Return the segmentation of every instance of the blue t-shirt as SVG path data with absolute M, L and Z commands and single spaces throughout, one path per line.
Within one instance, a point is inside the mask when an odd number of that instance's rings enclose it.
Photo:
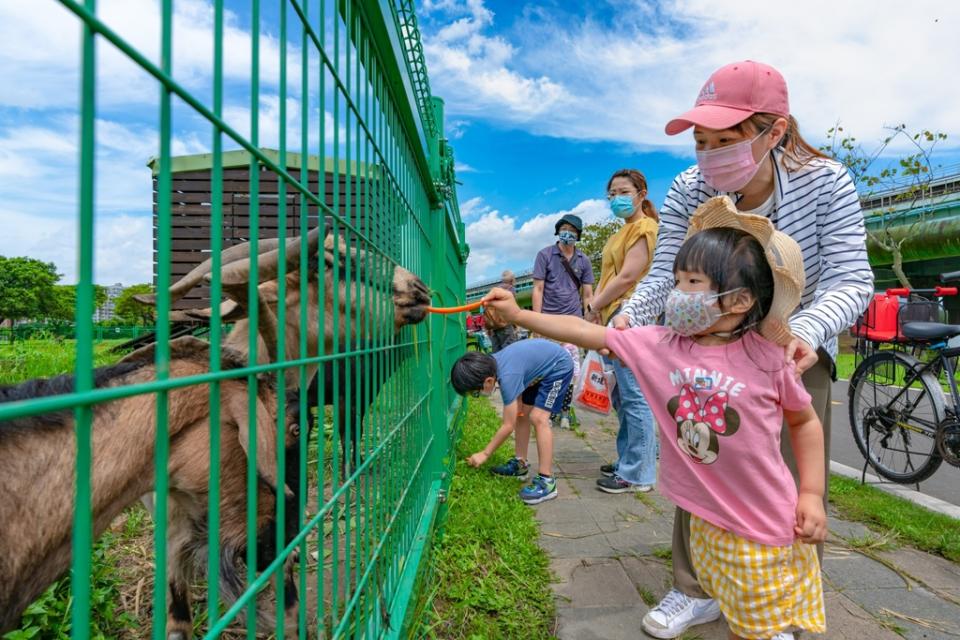
M 512 343 L 496 353 L 492 354 L 497 363 L 497 376 L 503 403 L 507 405 L 517 399 L 526 388 L 544 379 L 558 377 L 572 372 L 573 363 L 569 353 L 559 344 L 543 339 L 528 339 Z

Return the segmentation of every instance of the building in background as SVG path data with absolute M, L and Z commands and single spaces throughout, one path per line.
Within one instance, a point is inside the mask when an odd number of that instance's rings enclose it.
M 115 302 L 124 289 L 122 283 L 117 283 L 113 285 L 106 286 L 107 296 L 107 301 L 95 310 L 93 317 L 93 322 L 102 322 L 112 320 L 114 317 Z

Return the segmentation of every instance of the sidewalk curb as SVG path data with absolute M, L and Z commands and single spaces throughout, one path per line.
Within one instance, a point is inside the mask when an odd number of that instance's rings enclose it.
M 902 485 L 888 482 L 868 472 L 865 477 L 867 483 L 884 492 L 908 500 L 925 508 L 951 517 L 960 520 L 960 507 L 909 488 L 910 485 Z M 830 471 L 838 475 L 858 480 L 861 479 L 862 471 L 835 461 L 830 460 Z

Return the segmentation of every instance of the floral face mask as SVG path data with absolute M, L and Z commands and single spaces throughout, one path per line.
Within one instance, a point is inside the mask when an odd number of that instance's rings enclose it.
M 716 303 L 721 296 L 738 291 L 743 287 L 739 287 L 723 292 L 685 292 L 676 288 L 671 291 L 666 302 L 665 311 L 665 324 L 679 334 L 685 336 L 696 335 L 705 331 L 715 324 L 720 318 L 730 312 L 722 312 Z

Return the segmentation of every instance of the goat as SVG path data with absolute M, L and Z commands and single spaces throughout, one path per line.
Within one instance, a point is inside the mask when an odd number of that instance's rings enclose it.
M 337 346 L 354 342 L 361 337 L 355 330 L 373 327 L 377 308 L 383 306 L 384 291 L 379 288 L 377 273 L 385 271 L 390 266 L 385 257 L 357 248 L 350 248 L 342 237 L 336 243 L 332 234 L 326 237 L 323 248 L 324 264 L 323 274 L 326 295 L 323 334 L 325 353 L 332 353 Z M 307 301 L 300 301 L 300 281 L 302 276 L 299 271 L 301 240 L 299 236 L 286 240 L 286 297 L 282 304 L 286 310 L 286 358 L 293 361 L 299 357 L 300 327 L 300 305 L 304 303 L 307 311 L 307 355 L 317 355 L 319 346 L 320 292 L 319 279 L 313 255 L 319 248 L 320 229 L 316 228 L 307 233 L 306 242 L 308 256 L 312 265 L 307 274 Z M 220 281 L 225 295 L 231 299 L 220 305 L 222 321 L 237 322 L 224 340 L 224 346 L 246 354 L 249 350 L 249 326 L 245 301 L 250 277 L 250 242 L 228 248 L 222 252 Z M 391 281 L 394 331 L 405 325 L 419 323 L 426 315 L 430 299 L 429 290 L 417 276 L 400 266 L 394 266 Z M 275 324 L 277 315 L 279 284 L 279 239 L 264 239 L 258 245 L 257 267 L 259 299 L 266 302 Z M 169 288 L 171 304 L 202 282 L 212 281 L 212 260 L 207 259 Z M 212 313 L 208 309 L 177 312 L 176 318 L 209 320 Z M 258 340 L 257 363 L 269 362 L 269 349 L 262 332 Z M 142 304 L 156 304 L 156 294 L 142 294 L 134 297 Z M 291 388 L 298 387 L 297 369 L 287 371 L 287 381 Z M 348 303 L 352 303 L 352 323 L 345 322 Z M 311 379 L 317 367 L 311 364 L 307 369 L 307 379 Z M 339 331 L 334 330 L 334 316 L 339 318 Z M 346 273 L 348 261 L 353 266 L 352 273 Z
M 371 327 L 375 309 L 386 305 L 373 272 L 384 272 L 390 266 L 384 257 L 356 248 L 349 248 L 342 235 L 336 243 L 332 234 L 326 237 L 323 245 L 325 298 L 324 353 L 332 353 L 347 346 L 365 348 L 373 344 L 347 329 L 345 319 L 348 301 L 353 303 L 352 326 Z M 224 293 L 231 299 L 220 305 L 221 320 L 237 322 L 224 339 L 224 346 L 242 353 L 249 352 L 249 326 L 245 302 L 250 273 L 250 242 L 230 247 L 221 253 L 221 281 Z M 374 397 L 361 399 L 354 416 L 347 408 L 345 358 L 325 362 L 324 386 L 321 401 L 329 405 L 336 400 L 343 409 L 337 416 L 344 469 L 355 456 L 347 442 L 356 443 L 362 433 L 362 421 L 368 404 Z M 424 320 L 430 300 L 429 290 L 417 276 L 402 267 L 392 266 L 391 286 L 394 330 Z M 299 358 L 300 319 L 300 272 L 301 240 L 299 236 L 286 240 L 286 356 L 289 361 Z M 273 238 L 259 241 L 257 263 L 259 297 L 270 309 L 260 311 L 261 322 L 276 324 L 279 284 L 279 239 Z M 312 264 L 307 276 L 307 356 L 316 356 L 319 352 L 319 283 L 314 254 L 319 248 L 320 228 L 315 228 L 306 235 L 307 254 Z M 207 259 L 168 288 L 171 302 L 178 300 L 204 281 L 208 283 L 212 280 L 212 260 Z M 308 365 L 305 378 L 311 382 L 307 405 L 314 408 L 317 395 L 317 365 Z M 175 311 L 174 319 L 209 320 L 213 314 L 210 309 Z M 266 363 L 272 359 L 263 337 L 268 332 L 262 332 L 258 344 L 257 363 Z M 296 368 L 290 368 L 286 374 L 287 388 L 296 392 L 300 384 Z M 156 304 L 155 294 L 143 294 L 134 297 L 144 304 Z M 354 367 L 368 361 L 367 357 L 353 356 Z M 347 437 L 350 420 L 355 418 L 356 432 Z M 334 314 L 339 314 L 339 332 L 334 332 Z M 348 260 L 353 268 L 351 273 L 345 273 Z M 374 391 L 380 386 L 374 380 Z
M 390 265 L 383 257 L 349 246 L 342 238 L 336 243 L 333 235 L 327 235 L 323 247 L 324 321 L 323 338 L 325 353 L 335 353 L 341 345 L 370 346 L 362 332 L 374 326 L 377 309 L 386 307 L 385 291 L 379 287 L 378 273 L 386 274 L 391 267 L 392 329 L 423 321 L 430 303 L 429 291 L 421 280 L 402 267 Z M 302 275 L 299 270 L 302 245 L 300 236 L 286 240 L 286 295 L 282 305 L 286 311 L 286 359 L 298 359 L 301 331 L 306 330 L 307 356 L 318 355 L 320 342 L 320 282 L 318 270 L 319 228 L 307 233 L 305 242 L 309 267 L 306 286 L 307 298 L 302 302 L 300 287 Z M 250 243 L 244 243 L 222 251 L 220 280 L 225 295 L 230 299 L 220 305 L 221 320 L 237 322 L 222 342 L 225 348 L 244 354 L 249 353 L 249 326 L 246 299 L 250 276 Z M 279 306 L 279 239 L 266 239 L 259 243 L 256 261 L 258 277 L 258 364 L 276 361 L 277 310 Z M 338 426 L 342 451 L 342 466 L 346 470 L 357 456 L 347 442 L 357 443 L 361 436 L 363 416 L 375 393 L 353 407 L 346 406 L 347 374 L 344 359 L 325 361 L 322 403 L 339 402 Z M 170 301 L 176 301 L 203 281 L 212 281 L 212 260 L 206 260 L 169 288 Z M 299 446 L 294 443 L 288 449 L 287 463 L 289 486 L 299 489 Z M 319 390 L 316 364 L 306 368 L 308 406 L 314 406 Z M 297 368 L 289 368 L 286 374 L 287 389 L 294 400 L 301 392 Z M 213 313 L 208 309 L 179 312 L 184 318 L 209 320 Z M 266 547 L 258 552 L 258 558 L 264 562 L 272 560 L 275 549 L 272 538 L 268 538 Z M 292 508 L 287 510 L 286 540 L 292 539 L 297 512 Z M 182 601 L 180 592 L 171 590 L 171 610 L 190 611 Z M 371 360 L 367 355 L 350 356 L 355 366 L 362 366 Z M 307 327 L 300 326 L 300 304 L 306 304 Z M 140 302 L 151 304 L 157 300 L 152 294 L 136 297 Z M 352 323 L 346 323 L 347 304 L 352 304 Z M 296 601 L 295 585 L 290 585 L 286 593 Z M 351 419 L 356 426 L 351 438 L 346 437 Z M 381 370 L 381 381 L 372 381 L 377 388 L 387 374 Z M 297 418 L 287 423 L 296 430 Z
M 0 422 L 0 634 L 15 627 L 24 608 L 69 567 L 76 452 L 73 411 L 64 411 Z M 170 604 L 167 639 L 184 640 L 193 634 L 187 592 L 196 565 L 204 567 L 209 469 L 209 386 L 193 385 L 168 392 L 169 476 L 169 535 L 168 540 Z M 101 534 L 121 511 L 153 488 L 156 402 L 153 394 L 122 398 L 94 406 L 92 421 L 92 525 L 94 536 Z M 236 567 L 246 548 L 246 481 L 245 454 L 248 448 L 248 386 L 245 378 L 221 380 L 222 463 L 221 468 L 220 578 L 225 600 L 235 600 L 244 585 Z M 273 535 L 278 472 L 276 465 L 277 396 L 274 383 L 267 377 L 257 385 L 256 403 L 257 531 L 259 540 Z M 95 370 L 95 386 L 103 389 L 152 381 L 156 375 L 152 345 L 135 352 L 117 364 Z M 209 344 L 187 336 L 171 342 L 170 377 L 194 376 L 209 371 Z M 72 392 L 73 376 L 65 375 L 0 388 L 0 403 Z M 285 605 L 284 627 L 296 633 L 296 597 L 290 561 L 285 568 L 285 581 L 290 587 Z M 246 366 L 245 357 L 228 349 L 222 351 L 223 370 Z M 263 628 L 270 628 L 270 610 L 257 615 Z M 293 492 L 284 486 L 285 500 L 290 501 Z

